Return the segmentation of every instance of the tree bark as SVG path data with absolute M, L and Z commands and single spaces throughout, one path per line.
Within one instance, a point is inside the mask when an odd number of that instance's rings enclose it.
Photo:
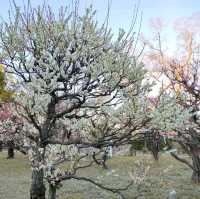
M 49 183 L 49 192 L 48 199 L 56 199 L 56 187 Z
M 199 156 L 198 152 L 194 151 L 192 153 L 192 158 L 193 168 L 192 179 L 191 177 L 193 183 L 199 184 L 200 182 L 200 154 Z
M 153 150 L 151 151 L 155 161 L 159 161 L 159 151 L 157 150 Z
M 3 149 L 3 142 L 4 141 L 0 140 L 0 153 Z
M 13 159 L 15 155 L 14 150 L 14 142 L 12 141 L 8 141 L 7 146 L 8 144 L 8 152 L 7 159 Z
M 44 179 L 44 172 L 41 168 L 41 170 L 33 170 L 32 173 L 32 179 L 30 193 L 30 199 L 45 199 L 45 190 L 46 190 L 43 179 Z

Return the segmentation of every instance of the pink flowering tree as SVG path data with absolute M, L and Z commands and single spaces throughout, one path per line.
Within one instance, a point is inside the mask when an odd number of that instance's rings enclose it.
M 15 149 L 22 152 L 22 153 L 26 154 L 26 151 L 24 147 L 23 148 L 24 144 L 23 142 L 24 140 L 22 137 L 23 134 L 22 131 L 23 124 L 22 119 L 21 119 L 17 116 L 16 115 L 14 111 L 13 104 L 11 103 L 5 103 L 1 105 L 0 114 L 0 139 L 2 143 L 2 145 L 5 145 L 8 149 L 8 157 L 6 158 L 14 158 L 14 151 Z

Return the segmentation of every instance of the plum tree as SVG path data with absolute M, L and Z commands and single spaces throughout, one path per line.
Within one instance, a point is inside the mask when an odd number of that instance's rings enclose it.
M 83 15 L 79 15 L 77 6 L 71 10 L 61 8 L 58 14 L 54 14 L 51 8 L 44 4 L 42 7 L 32 8 L 29 3 L 23 12 L 14 2 L 14 8 L 9 21 L 1 24 L 0 42 L 1 54 L 1 63 L 5 65 L 6 73 L 9 74 L 15 79 L 14 86 L 18 88 L 18 93 L 15 97 L 16 111 L 20 117 L 26 119 L 21 132 L 25 132 L 28 141 L 30 146 L 29 151 L 32 168 L 32 180 L 30 194 L 32 199 L 45 199 L 45 192 L 44 175 L 51 161 L 48 157 L 52 155 L 52 150 L 55 145 L 75 146 L 88 148 L 91 147 L 96 148 L 108 145 L 105 138 L 96 140 L 87 140 L 86 132 L 78 128 L 78 123 L 85 119 L 98 117 L 99 113 L 103 108 L 123 105 L 123 100 L 129 91 L 134 96 L 139 96 L 143 91 L 141 82 L 144 78 L 145 71 L 142 63 L 138 63 L 136 57 L 131 54 L 130 43 L 134 42 L 134 30 L 131 28 L 127 35 L 123 30 L 120 30 L 117 38 L 114 38 L 112 32 L 108 26 L 107 20 L 100 26 L 95 19 L 95 12 L 92 7 L 87 8 Z M 78 178 L 74 172 L 67 173 L 66 171 L 59 179 L 78 179 L 92 182 L 86 178 Z M 61 140 L 62 131 L 57 129 L 59 123 L 63 120 L 68 134 L 68 138 Z M 118 139 L 120 144 L 130 136 L 132 132 L 129 132 L 127 136 L 111 134 L 109 139 L 113 138 Z M 50 186 L 50 198 L 55 198 L 55 185 L 53 182 Z M 83 158 L 81 155 L 80 159 L 73 155 L 75 171 L 79 168 L 77 162 Z M 71 153 L 66 152 L 62 161 L 71 157 Z M 98 183 L 92 183 L 102 188 L 106 188 Z M 116 193 L 120 192 L 117 188 L 112 190 Z M 74 135 L 69 136 L 70 130 Z

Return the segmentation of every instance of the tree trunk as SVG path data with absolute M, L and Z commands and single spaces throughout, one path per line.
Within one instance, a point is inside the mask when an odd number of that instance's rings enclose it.
M 14 142 L 12 141 L 8 141 L 7 146 L 8 144 L 8 154 L 7 159 L 13 159 L 15 155 L 14 150 Z
M 8 154 L 7 159 L 14 159 L 14 148 L 12 147 L 8 147 Z
M 135 155 L 135 157 L 137 153 L 136 148 L 135 150 L 132 144 L 129 150 L 129 152 L 130 156 L 131 156 Z
M 200 182 L 200 157 L 198 153 L 199 152 L 194 152 L 192 153 L 192 157 L 193 169 L 194 167 L 192 177 L 192 182 L 197 183 L 195 184 L 199 184 Z
M 45 199 L 45 191 L 46 189 L 43 181 L 44 177 L 44 173 L 42 169 L 41 170 L 37 171 L 39 170 L 33 170 L 32 173 L 32 179 L 31 186 L 30 195 L 30 199 Z
M 49 192 L 48 199 L 56 199 L 56 187 L 49 183 Z
M 158 161 L 159 159 L 159 151 L 155 150 L 153 150 L 151 151 L 155 161 Z
M 3 142 L 4 141 L 0 140 L 0 153 L 3 149 Z

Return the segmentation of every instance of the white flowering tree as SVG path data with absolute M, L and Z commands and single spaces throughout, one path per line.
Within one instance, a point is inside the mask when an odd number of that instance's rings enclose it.
M 57 123 L 59 135 L 63 138 L 56 137 L 58 134 L 55 134 L 51 144 L 59 144 L 60 150 L 55 150 L 54 158 L 51 151 L 47 153 L 52 157 L 48 158 L 51 163 L 46 173 L 46 178 L 48 181 L 51 188 L 48 190 L 51 190 L 50 195 L 56 195 L 56 189 L 62 185 L 63 181 L 72 179 L 88 181 L 103 189 L 119 194 L 123 197 L 122 191 L 127 190 L 134 181 L 134 180 L 124 188 L 113 188 L 104 186 L 93 179 L 81 176 L 78 175 L 79 170 L 89 167 L 95 164 L 102 166 L 107 169 L 107 165 L 105 164 L 106 158 L 106 148 L 111 146 L 120 146 L 124 144 L 129 144 L 147 133 L 144 133 L 146 129 L 152 129 L 158 131 L 166 132 L 190 127 L 189 119 L 191 115 L 189 110 L 184 110 L 181 106 L 176 104 L 176 99 L 168 94 L 161 96 L 157 103 L 157 106 L 152 108 L 147 99 L 147 92 L 144 88 L 140 92 L 140 94 L 132 95 L 128 92 L 126 93 L 126 97 L 123 97 L 123 104 L 117 108 L 112 106 L 108 108 L 104 107 L 98 110 L 92 118 L 86 118 L 71 120 L 67 124 L 65 120 L 60 120 L 58 124 Z M 67 162 L 69 166 L 68 169 L 57 169 L 59 165 L 64 164 L 62 163 Z M 76 141 L 76 144 L 72 148 L 70 140 Z M 87 157 L 87 162 L 83 161 Z M 70 125 L 70 129 L 66 127 Z M 62 134 L 60 132 L 62 128 Z
M 190 119 L 192 116 L 191 109 L 186 109 L 177 103 L 176 96 L 172 93 L 161 90 L 160 95 L 156 97 L 152 98 L 148 96 L 143 95 L 139 97 L 139 103 L 140 111 L 139 115 L 146 118 L 147 123 L 146 121 L 143 125 L 139 130 L 139 132 L 136 137 L 138 139 L 134 139 L 132 143 L 130 142 L 133 146 L 142 141 L 144 145 L 152 154 L 155 160 L 158 161 L 159 157 L 160 146 L 163 145 L 167 147 L 166 137 L 170 132 L 174 131 L 178 131 L 190 128 L 192 125 Z M 135 114 L 134 109 L 129 108 L 129 111 L 132 111 L 134 116 Z M 174 136 L 174 141 L 176 141 L 176 136 Z M 131 107 L 133 106 L 128 105 Z
M 134 177 L 129 179 L 132 181 L 122 188 L 118 187 L 109 187 L 104 185 L 97 179 L 79 175 L 79 170 L 93 166 L 95 164 L 106 169 L 108 168 L 106 161 L 108 157 L 107 151 L 108 147 L 119 146 L 129 143 L 132 140 L 139 134 L 139 130 L 149 121 L 149 118 L 142 114 L 141 109 L 133 108 L 133 105 L 129 101 L 124 99 L 127 102 L 117 108 L 112 107 L 99 109 L 92 118 L 72 119 L 67 122 L 63 119 L 58 121 L 56 125 L 59 132 L 54 134 L 53 139 L 51 139 L 51 144 L 57 144 L 56 146 L 48 148 L 48 152 L 46 152 L 46 156 L 47 164 L 45 177 L 49 183 L 49 194 L 53 199 L 56 194 L 56 189 L 60 187 L 64 181 L 74 179 L 89 182 L 101 188 L 119 195 L 124 198 L 123 194 L 122 192 L 129 188 L 135 181 Z M 64 162 L 69 166 L 64 169 L 60 167 Z M 71 145 L 72 142 L 76 144 Z
M 79 15 L 76 8 L 71 11 L 62 7 L 57 15 L 46 5 L 33 9 L 29 3 L 23 12 L 14 3 L 12 13 L 8 22 L 1 22 L 0 41 L 0 58 L 1 62 L 5 67 L 6 74 L 11 74 L 15 80 L 13 83 L 19 94 L 15 97 L 16 103 L 16 112 L 27 121 L 23 125 L 23 131 L 26 136 L 26 140 L 29 144 L 29 152 L 32 169 L 32 180 L 30 194 L 31 199 L 45 199 L 45 189 L 44 178 L 45 176 L 50 184 L 50 194 L 49 198 L 55 198 L 56 182 L 69 179 L 85 180 L 105 189 L 118 193 L 121 189 L 110 189 L 87 178 L 76 177 L 76 171 L 91 165 L 80 166 L 79 161 L 89 155 L 85 154 L 81 155 L 76 151 L 80 148 L 92 148 L 105 147 L 111 144 L 106 141 L 104 134 L 101 140 L 91 139 L 87 136 L 87 131 L 82 127 L 81 123 L 88 124 L 88 119 L 93 118 L 97 118 L 102 109 L 117 106 L 122 106 L 125 96 L 129 93 L 136 97 L 141 93 L 142 89 L 141 82 L 144 77 L 145 71 L 142 64 L 138 63 L 136 58 L 132 55 L 130 45 L 133 41 L 134 32 L 131 28 L 128 34 L 121 30 L 119 32 L 118 37 L 114 40 L 112 32 L 108 27 L 107 20 L 100 26 L 94 18 L 95 14 L 92 8 L 86 9 L 85 14 Z M 118 144 L 122 143 L 133 134 L 131 130 L 125 135 L 118 130 L 114 133 L 109 135 L 109 139 Z M 53 170 L 55 166 L 66 160 L 72 160 L 72 170 L 62 173 Z M 142 126 L 144 119 L 136 121 L 137 125 L 136 129 Z M 64 152 L 63 149 L 56 152 L 57 146 L 64 147 Z

